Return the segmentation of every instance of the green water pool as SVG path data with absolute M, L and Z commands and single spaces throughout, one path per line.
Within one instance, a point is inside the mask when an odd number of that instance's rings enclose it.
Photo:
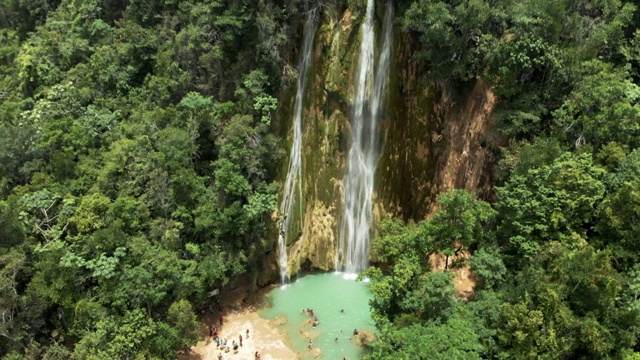
M 260 311 L 260 315 L 267 319 L 286 319 L 285 323 L 278 326 L 288 335 L 293 350 L 299 353 L 301 359 L 313 359 L 318 347 L 322 354 L 321 359 L 335 359 L 339 360 L 345 358 L 349 360 L 361 359 L 364 348 L 357 346 L 353 333 L 354 329 L 374 332 L 375 327 L 370 315 L 369 301 L 372 297 L 367 282 L 356 281 L 350 276 L 340 273 L 322 273 L 305 275 L 288 285 L 282 286 L 271 291 L 268 298 L 268 305 Z M 313 340 L 313 350 L 308 349 L 309 338 Z M 312 326 L 315 317 L 318 317 L 319 323 L 317 327 Z M 309 315 L 305 310 L 309 308 L 314 310 L 314 316 Z

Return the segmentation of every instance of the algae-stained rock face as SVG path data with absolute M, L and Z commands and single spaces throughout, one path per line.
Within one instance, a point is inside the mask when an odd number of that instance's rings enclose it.
M 474 192 L 482 199 L 489 200 L 494 196 L 491 187 L 496 150 L 501 146 L 500 139 L 492 130 L 492 115 L 495 104 L 495 97 L 486 82 L 480 80 L 467 90 L 456 105 L 452 105 L 452 100 L 445 92 L 441 98 L 440 105 L 434 110 L 438 113 L 437 123 L 432 126 L 434 135 L 436 139 L 434 158 L 436 171 L 434 179 L 438 192 L 453 188 L 463 188 Z
M 341 214 L 342 182 L 347 145 L 349 122 L 348 117 L 350 100 L 352 96 L 352 74 L 357 63 L 359 39 L 359 23 L 353 21 L 352 12 L 348 9 L 339 14 L 327 12 L 323 13 L 316 35 L 316 39 L 305 97 L 305 107 L 303 120 L 302 173 L 302 195 L 301 200 L 303 209 L 301 218 L 298 224 L 300 233 L 295 242 L 289 246 L 290 274 L 297 272 L 300 268 L 329 270 L 334 268 L 337 233 L 337 223 Z M 282 127 L 290 128 L 290 114 L 282 114 L 280 121 Z M 280 174 L 283 179 L 287 174 Z
M 277 278 L 279 274 L 279 269 L 277 263 L 277 253 L 274 251 L 270 251 L 267 256 L 263 258 L 261 266 L 261 271 L 257 272 L 256 275 L 255 284 L 258 286 L 265 286 L 273 282 L 273 280 Z
M 395 43 L 395 56 L 391 72 L 387 111 L 382 127 L 383 145 L 377 171 L 378 204 L 376 213 L 377 217 L 392 215 L 415 220 L 426 219 L 434 210 L 436 196 L 441 192 L 454 188 L 462 188 L 475 192 L 483 199 L 489 199 L 493 196 L 490 186 L 493 170 L 495 149 L 499 146 L 497 137 L 491 134 L 491 117 L 495 103 L 494 95 L 484 81 L 478 80 L 458 92 L 454 97 L 449 84 L 438 84 L 426 81 L 426 64 L 415 60 L 412 55 L 415 51 L 414 43 L 408 34 L 398 34 Z
M 489 139 L 490 119 L 494 101 L 490 89 L 481 81 L 460 94 L 453 100 L 445 85 L 431 83 L 425 78 L 426 65 L 413 57 L 416 44 L 409 35 L 395 29 L 388 89 L 383 101 L 380 132 L 382 146 L 376 174 L 374 198 L 374 224 L 384 217 L 395 216 L 417 220 L 423 219 L 431 213 L 438 193 L 449 188 L 466 188 L 480 193 L 481 198 L 491 197 L 489 187 L 493 158 Z M 290 236 L 294 241 L 288 245 L 290 276 L 302 269 L 333 269 L 340 222 L 342 214 L 343 184 L 350 127 L 349 118 L 361 40 L 360 29 L 364 14 L 351 9 L 340 11 L 328 7 L 322 15 L 315 37 L 311 67 L 308 76 L 302 130 L 302 195 L 297 201 L 295 227 L 296 236 Z M 291 146 L 291 111 L 295 89 L 283 92 L 278 122 L 287 149 Z M 385 5 L 381 0 L 376 6 L 376 27 L 380 29 Z M 288 158 L 281 165 L 280 180 L 285 181 Z
M 326 207 L 323 202 L 316 200 L 310 208 L 305 219 L 305 226 L 303 232 L 304 236 L 291 247 L 290 254 L 289 270 L 292 274 L 301 270 L 301 268 L 311 268 L 323 270 L 332 270 L 335 266 L 335 256 L 337 243 L 335 233 L 336 223 L 333 207 Z
M 438 95 L 435 86 L 427 84 L 421 79 L 425 66 L 413 59 L 414 43 L 409 35 L 401 33 L 396 35 L 387 97 L 382 126 L 383 138 L 383 146 L 378 164 L 376 187 L 378 194 L 378 207 L 387 211 L 378 211 L 379 215 L 389 214 L 415 219 L 423 218 L 434 191 L 434 167 L 432 141 L 431 135 L 434 116 L 434 107 Z

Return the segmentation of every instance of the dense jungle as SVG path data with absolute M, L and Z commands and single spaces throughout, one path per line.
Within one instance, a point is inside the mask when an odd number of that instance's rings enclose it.
M 349 145 L 349 117 L 367 0 L 0 0 L 0 357 L 4 360 L 175 359 L 199 341 L 197 308 L 208 301 L 208 292 L 244 278 L 254 291 L 280 281 L 278 263 L 279 211 L 290 155 L 293 111 L 305 23 L 313 17 L 315 26 L 303 114 L 301 196 L 284 245 L 297 259 L 286 271 L 334 270 L 345 187 L 342 181 Z M 359 275 L 370 280 L 372 316 L 378 331 L 377 340 L 367 345 L 366 359 L 640 359 L 640 10 L 634 0 L 395 0 L 389 77 L 380 124 L 380 150 L 375 176 L 370 266 Z M 388 3 L 375 0 L 375 30 L 380 34 Z M 456 288 L 456 279 L 464 270 L 474 286 L 464 291 Z

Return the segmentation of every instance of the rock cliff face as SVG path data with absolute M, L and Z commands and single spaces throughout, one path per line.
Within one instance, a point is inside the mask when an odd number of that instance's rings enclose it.
M 495 100 L 488 86 L 480 80 L 454 98 L 446 86 L 425 81 L 425 65 L 414 60 L 415 45 L 410 36 L 396 28 L 388 88 L 383 111 L 381 131 L 382 147 L 376 175 L 374 221 L 390 215 L 417 220 L 425 218 L 432 212 L 435 195 L 449 188 L 464 188 L 474 191 L 484 199 L 492 197 L 490 186 L 494 161 L 490 119 Z M 365 13 L 349 10 L 335 10 L 323 12 L 315 38 L 314 55 L 306 91 L 303 127 L 302 194 L 297 205 L 295 225 L 298 236 L 289 245 L 290 275 L 302 269 L 333 269 L 343 200 L 343 179 L 348 148 L 349 115 L 360 42 L 360 26 Z M 285 139 L 285 148 L 289 148 L 294 89 L 283 92 L 278 119 L 275 124 L 278 132 Z M 376 8 L 378 30 L 384 15 L 384 3 L 380 2 Z M 289 158 L 285 157 L 281 163 L 280 180 L 285 179 Z

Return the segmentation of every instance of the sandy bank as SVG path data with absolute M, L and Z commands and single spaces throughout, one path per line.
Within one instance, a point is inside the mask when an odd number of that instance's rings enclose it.
M 201 326 L 200 332 L 201 340 L 192 348 L 190 353 L 182 356 L 181 360 L 218 360 L 218 355 L 222 354 L 225 360 L 237 359 L 248 360 L 254 360 L 254 353 L 259 350 L 262 360 L 289 360 L 300 358 L 287 344 L 287 337 L 273 323 L 259 316 L 257 310 L 264 301 L 264 297 L 268 289 L 264 289 L 257 294 L 250 297 L 246 286 L 240 286 L 232 290 L 225 291 L 221 297 L 223 308 L 222 312 L 215 310 L 212 314 L 208 313 L 200 316 Z M 209 335 L 208 325 L 216 326 L 218 330 L 218 338 L 227 339 L 227 344 L 231 349 L 227 352 L 223 351 Z M 235 353 L 232 344 L 233 340 L 238 343 L 240 334 L 243 338 L 242 345 Z M 221 313 L 225 322 L 220 326 L 219 317 Z M 250 331 L 247 339 L 247 335 L 246 330 Z
M 254 355 L 256 351 L 260 352 L 262 359 L 297 359 L 298 357 L 286 344 L 286 338 L 278 329 L 267 320 L 260 317 L 255 310 L 248 310 L 240 312 L 228 312 L 225 317 L 225 321 L 222 327 L 218 327 L 218 336 L 226 340 L 230 348 L 233 341 L 239 342 L 239 335 L 243 336 L 243 346 L 239 347 L 236 353 L 232 349 L 228 352 L 222 351 L 210 337 L 206 336 L 206 338 L 196 344 L 192 349 L 192 354 L 187 359 L 218 360 L 218 354 L 222 354 L 224 359 L 254 359 Z M 249 336 L 247 339 L 246 332 L 247 328 L 249 331 Z M 220 324 L 216 320 L 216 325 Z

